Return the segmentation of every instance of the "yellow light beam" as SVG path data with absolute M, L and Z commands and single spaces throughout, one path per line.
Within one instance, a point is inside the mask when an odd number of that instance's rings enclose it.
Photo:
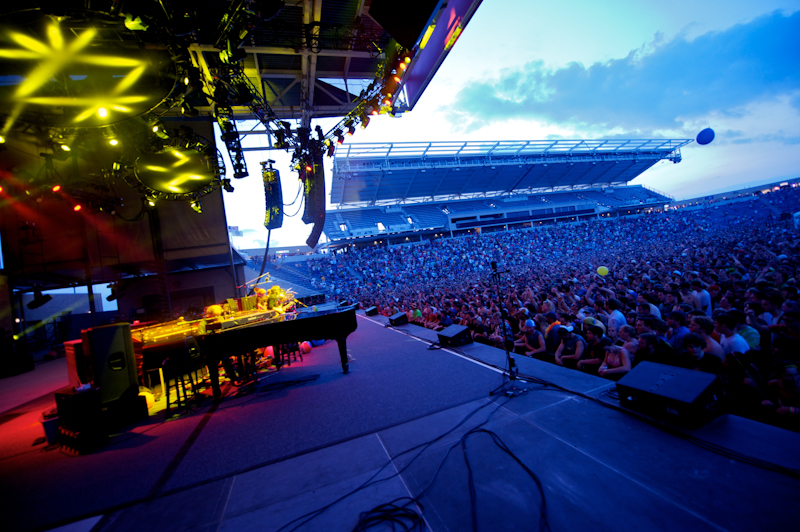
M 96 34 L 96 30 L 90 28 L 77 36 L 77 37 L 65 50 L 56 50 L 48 51 L 44 57 L 42 62 L 32 71 L 26 81 L 19 85 L 15 95 L 19 98 L 29 95 L 46 83 L 66 64 L 74 60 L 81 50 L 89 44 Z

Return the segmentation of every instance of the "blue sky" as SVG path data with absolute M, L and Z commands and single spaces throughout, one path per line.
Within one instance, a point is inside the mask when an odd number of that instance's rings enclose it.
M 701 129 L 711 126 L 718 135 L 711 145 L 685 147 L 681 164 L 660 163 L 632 182 L 661 190 L 680 199 L 800 176 L 800 25 L 800 1 L 682 0 L 659 2 L 625 0 L 541 2 L 526 0 L 485 0 L 413 111 L 400 118 L 376 117 L 366 130 L 358 130 L 350 142 L 394 142 L 464 140 L 513 140 L 597 138 L 694 138 Z M 276 158 L 283 180 L 285 202 L 297 194 L 297 180 L 284 153 L 260 154 L 250 152 L 247 160 L 252 176 L 238 182 L 235 194 L 225 194 L 229 224 L 248 230 L 235 244 L 246 248 L 267 238 L 263 225 L 264 202 L 258 160 Z M 287 218 L 283 228 L 272 233 L 272 245 L 303 244 L 312 227 L 303 225 L 298 218 Z M 326 132 L 337 120 L 319 121 Z M 330 166 L 325 170 L 330 184 Z

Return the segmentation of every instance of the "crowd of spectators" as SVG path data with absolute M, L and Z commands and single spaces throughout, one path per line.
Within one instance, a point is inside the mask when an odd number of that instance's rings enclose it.
M 357 248 L 309 263 L 309 272 L 341 299 L 360 302 L 363 307 L 376 306 L 384 316 L 404 311 L 412 323 L 439 330 L 452 324 L 468 326 L 475 340 L 500 347 L 505 342 L 517 353 L 616 380 L 644 360 L 716 373 L 723 384 L 728 411 L 795 429 L 800 428 L 800 379 L 796 365 L 800 355 L 800 234 L 784 214 L 800 211 L 800 191 L 789 188 L 743 202 L 713 205 L 699 210 L 684 210 L 441 239 L 419 245 Z

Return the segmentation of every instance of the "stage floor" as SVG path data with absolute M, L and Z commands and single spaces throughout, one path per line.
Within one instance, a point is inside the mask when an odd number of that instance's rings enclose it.
M 113 437 L 111 445 L 91 455 L 75 457 L 31 443 L 42 434 L 38 414 L 53 402 L 52 393 L 0 414 L 0 502 L 5 530 L 46 530 L 61 526 L 70 531 L 175 530 L 197 531 L 228 530 L 354 530 L 361 514 L 383 504 L 417 498 L 408 508 L 422 515 L 431 531 L 471 530 L 475 518 L 478 530 L 538 529 L 544 514 L 551 530 L 750 530 L 793 529 L 800 520 L 800 479 L 730 458 L 735 453 L 796 470 L 800 469 L 800 435 L 733 416 L 724 416 L 698 430 L 685 433 L 707 443 L 702 446 L 595 401 L 539 384 L 521 385 L 528 390 L 515 397 L 489 395 L 502 381 L 505 354 L 499 350 L 476 343 L 453 350 L 427 348 L 437 334 L 413 325 L 387 329 L 385 318 L 358 316 L 358 330 L 347 338 L 352 372 L 342 375 L 336 343 L 329 342 L 261 382 L 261 388 L 250 395 L 230 395 L 217 405 L 207 401 L 191 414 L 167 421 L 162 413 Z M 604 394 L 614 383 L 517 355 L 520 371 L 613 405 L 619 404 Z M 708 444 L 729 450 L 722 454 L 708 450 Z M 35 380 L 38 369 L 25 377 Z M 7 393 L 0 380 L 0 397 Z M 296 386 L 273 386 L 294 381 Z

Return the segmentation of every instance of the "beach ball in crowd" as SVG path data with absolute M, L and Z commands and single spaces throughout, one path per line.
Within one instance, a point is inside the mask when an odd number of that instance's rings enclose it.
M 715 137 L 714 131 L 710 128 L 706 128 L 698 133 L 696 138 L 696 142 L 701 145 L 706 145 L 713 141 Z
M 608 268 L 604 266 L 600 266 L 597 270 L 597 273 L 602 276 L 606 276 L 609 272 Z
M 312 348 L 311 343 L 307 341 L 300 343 L 300 349 L 302 353 L 303 354 L 307 354 L 311 352 Z

